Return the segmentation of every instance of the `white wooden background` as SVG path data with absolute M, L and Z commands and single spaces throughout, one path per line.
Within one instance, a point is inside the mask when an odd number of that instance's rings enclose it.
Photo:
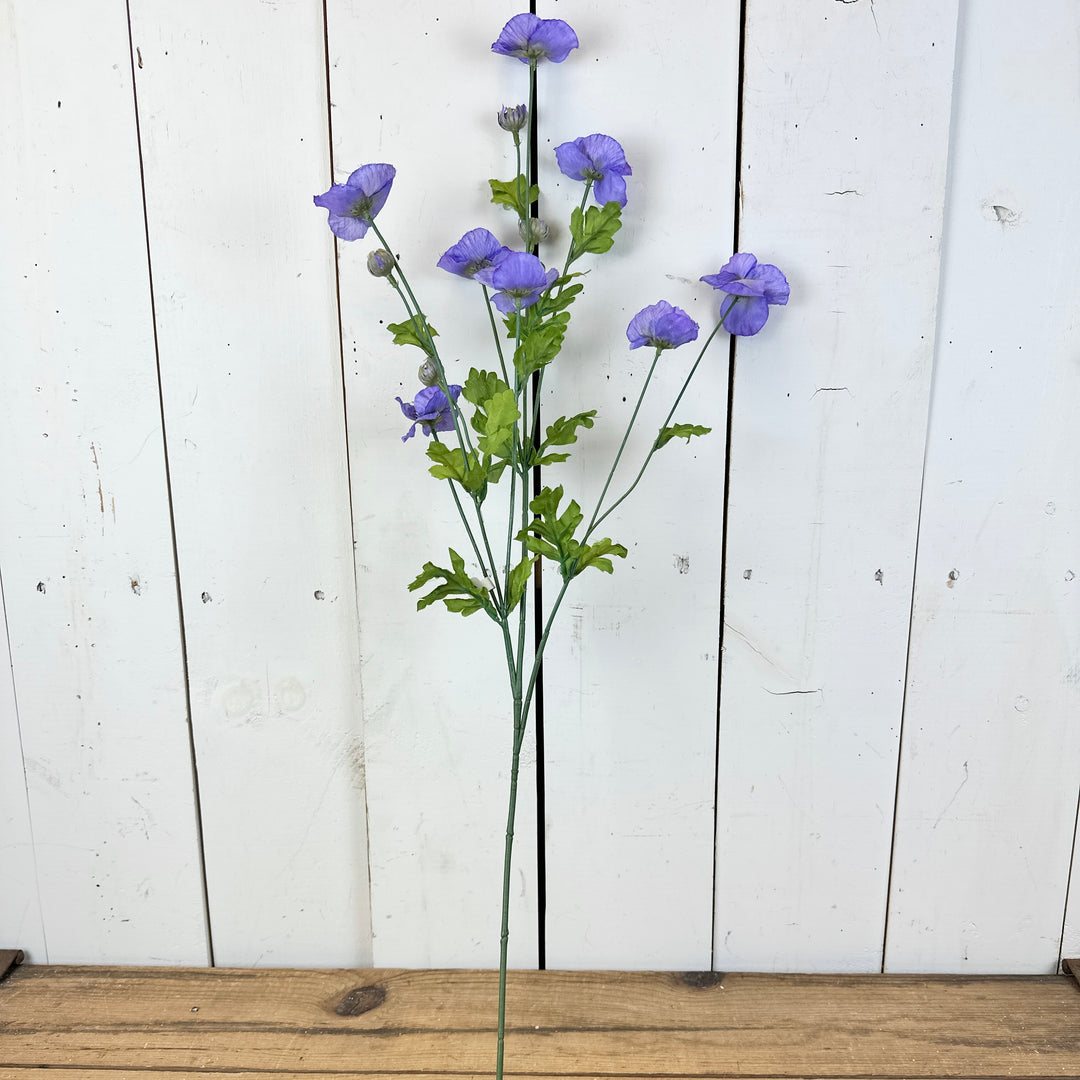
M 594 494 L 648 359 L 626 349 L 624 327 L 636 310 L 663 297 L 709 325 L 717 297 L 697 282 L 739 246 L 786 270 L 793 299 L 730 358 L 717 342 L 681 419 L 713 425 L 709 439 L 665 450 L 636 499 L 609 522 L 631 553 L 613 576 L 578 581 L 545 662 L 545 823 L 536 829 L 535 745 L 528 746 L 513 892 L 511 963 L 538 963 L 538 831 L 547 875 L 543 958 L 549 967 L 1044 972 L 1080 949 L 1080 882 L 1071 876 L 1080 779 L 1080 269 L 1074 253 L 1080 230 L 1080 20 L 1072 0 L 1045 0 L 1037 20 L 1006 0 L 910 0 L 639 0 L 630 11 L 596 0 L 537 0 L 537 13 L 571 21 L 582 48 L 539 74 L 543 214 L 562 223 L 581 190 L 552 167 L 550 147 L 596 130 L 616 136 L 634 168 L 624 227 L 574 311 L 575 338 L 545 383 L 545 410 L 601 412 L 561 479 L 585 502 Z M 526 68 L 488 49 L 518 5 L 507 0 L 273 2 L 0 0 L 0 567 L 7 657 L 0 680 L 0 942 L 38 962 L 255 965 L 494 966 L 510 728 L 501 661 L 489 626 L 434 610 L 416 615 L 406 582 L 454 539 L 452 512 L 392 399 L 414 393 L 417 357 L 389 344 L 393 296 L 365 272 L 366 243 L 335 245 L 310 197 L 366 161 L 393 161 L 399 174 L 381 221 L 462 375 L 489 340 L 474 289 L 433 267 L 463 231 L 483 224 L 511 242 L 510 218 L 485 202 L 486 177 L 511 175 L 510 141 L 493 123 L 496 108 L 526 99 Z M 664 357 L 660 391 L 679 385 L 687 348 Z M 541 254 L 557 260 L 566 224 Z M 730 470 L 724 563 L 725 449 Z

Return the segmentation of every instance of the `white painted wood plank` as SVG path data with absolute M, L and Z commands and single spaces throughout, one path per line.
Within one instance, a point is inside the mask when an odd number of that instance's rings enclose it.
M 790 1 L 748 8 L 743 127 L 741 248 L 783 267 L 791 282 L 791 304 L 775 313 L 760 336 L 739 342 L 734 403 L 719 767 L 715 964 L 720 968 L 872 971 L 881 965 L 891 828 L 917 517 L 934 332 L 957 4 L 923 2 L 903 7 Z
M 1001 1 L 967 9 L 962 19 L 941 312 L 919 550 L 887 954 L 890 971 L 1050 972 L 1056 970 L 1074 832 L 1080 758 L 1080 521 L 1079 377 L 1076 350 L 1080 277 L 1074 254 L 1080 219 L 1075 180 L 1080 164 L 1076 5 L 1060 0 L 1041 6 L 1037 21 Z
M 322 7 L 304 2 L 246 5 L 132 2 L 152 260 L 200 785 L 215 962 L 224 965 L 360 965 L 370 962 L 362 726 L 341 378 L 333 272 L 324 238 L 313 226 L 311 198 L 322 182 L 328 152 Z
M 564 968 L 709 968 L 711 947 L 715 756 L 723 469 L 728 339 L 720 334 L 675 419 L 709 425 L 714 432 L 690 446 L 678 439 L 657 456 L 641 486 L 600 530 L 631 550 L 611 576 L 591 572 L 572 582 L 545 660 L 548 966 Z M 638 4 L 634 20 L 612 19 L 610 4 L 580 0 L 539 5 L 540 14 L 568 20 L 582 44 L 562 66 L 541 69 L 541 146 L 542 213 L 558 230 L 541 253 L 556 264 L 565 256 L 569 215 L 581 198 L 582 184 L 560 175 L 552 151 L 557 144 L 598 131 L 621 142 L 633 171 L 621 231 L 610 254 L 582 259 L 586 290 L 576 304 L 564 353 L 545 380 L 543 407 L 550 419 L 597 407 L 597 425 L 580 440 L 572 462 L 545 470 L 545 484 L 560 484 L 591 514 L 651 361 L 651 348 L 629 351 L 625 328 L 636 311 L 663 299 L 689 312 L 702 326 L 700 341 L 664 354 L 613 489 L 625 490 L 640 465 L 718 313 L 714 291 L 697 278 L 717 271 L 732 253 L 740 5 L 688 1 Z M 545 573 L 545 600 L 550 606 L 561 583 L 557 573 Z
M 14 853 L 37 870 L 4 877 L 5 910 L 30 931 L 30 955 L 53 962 L 201 964 L 207 956 L 172 549 L 166 493 L 127 27 L 122 5 L 4 4 L 0 8 L 0 93 L 3 154 L 0 158 L 0 229 L 5 255 L 0 267 L 0 318 L 5 384 L 0 410 L 0 551 L 22 753 L 5 717 L 5 799 L 27 802 L 29 815 L 9 837 L 18 847 L 32 831 L 34 854 Z
M 0 948 L 21 948 L 30 963 L 48 963 L 48 957 L 38 882 L 28 795 L 6 621 L 0 621 Z M 0 613 L 3 612 L 3 587 L 0 579 Z
M 375 963 L 414 966 L 495 966 L 498 961 L 500 883 L 513 710 L 498 632 L 482 615 L 465 620 L 438 607 L 417 613 L 407 586 L 427 559 L 446 566 L 448 545 L 465 554 L 469 549 L 445 485 L 428 476 L 423 435 L 403 446 L 400 440 L 408 426 L 394 397 L 413 400 L 420 351 L 393 345 L 382 323 L 401 321 L 404 312 L 390 288 L 366 274 L 365 257 L 379 243 L 371 233 L 365 240 L 340 245 L 339 257 L 362 642 Z M 523 100 L 522 66 L 491 53 L 489 47 L 518 6 L 503 0 L 474 0 L 449 6 L 429 0 L 400 0 L 393 8 L 363 9 L 338 1 L 328 5 L 335 181 L 366 162 L 390 162 L 398 168 L 394 188 L 378 221 L 440 337 L 452 381 L 464 382 L 470 366 L 497 367 L 479 287 L 436 268 L 437 258 L 471 228 L 488 227 L 507 244 L 519 245 L 510 216 L 490 205 L 487 178 L 512 175 L 512 142 L 495 122 L 498 108 Z M 511 966 L 530 966 L 536 963 L 535 780 L 527 759 L 520 782 L 510 941 Z M 331 240 L 322 211 L 313 223 L 329 252 Z

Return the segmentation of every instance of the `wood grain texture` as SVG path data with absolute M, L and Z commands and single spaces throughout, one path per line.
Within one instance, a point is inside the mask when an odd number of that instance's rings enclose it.
M 715 339 L 673 421 L 709 425 L 712 434 L 688 442 L 676 439 L 658 453 L 637 490 L 600 528 L 594 539 L 609 536 L 630 550 L 611 575 L 590 571 L 571 582 L 544 661 L 548 964 L 555 967 L 626 968 L 709 967 L 711 958 L 716 718 L 728 338 L 723 332 Z M 635 313 L 663 298 L 700 322 L 700 340 L 663 353 L 607 499 L 608 506 L 632 483 L 718 315 L 716 293 L 697 279 L 718 269 L 731 254 L 738 94 L 738 3 L 637 3 L 634 15 L 648 31 L 648 47 L 631 22 L 611 19 L 609 3 L 541 3 L 539 14 L 569 20 L 582 44 L 563 64 L 539 69 L 541 213 L 553 230 L 540 255 L 555 266 L 565 257 L 569 215 L 581 200 L 584 186 L 557 171 L 554 147 L 598 131 L 619 140 L 632 168 L 622 226 L 609 253 L 580 260 L 585 290 L 575 304 L 564 351 L 545 378 L 542 408 L 549 419 L 597 408 L 596 428 L 582 434 L 570 462 L 544 470 L 543 484 L 562 484 L 590 518 L 653 358 L 650 347 L 629 350 L 625 329 Z M 550 608 L 562 582 L 546 565 L 543 597 Z
M 322 7 L 294 2 L 237 6 L 136 0 L 131 7 L 158 337 L 201 797 L 211 927 L 217 963 L 267 964 L 369 961 L 370 953 L 362 726 L 340 357 L 332 260 L 311 196 L 322 190 L 328 149 Z
M 3 377 L 0 401 L 0 557 L 10 651 L 3 650 L 2 732 L 0 923 L 36 961 L 204 963 L 207 958 L 180 633 L 164 461 L 127 21 L 122 5 L 77 5 L 0 3 L 0 224 L 0 325 Z
M 796 1 L 748 5 L 741 187 L 740 247 L 788 272 L 791 304 L 775 309 L 760 335 L 739 341 L 733 401 L 727 573 L 720 726 L 715 962 L 721 968 L 878 970 L 881 964 L 914 554 L 933 351 L 957 4 L 923 1 L 911 7 Z
M 1068 977 L 937 978 L 894 976 L 796 976 L 589 972 L 511 972 L 507 1072 L 535 1076 L 801 1077 L 1075 1077 L 1080 1075 L 1080 988 Z M 0 986 L 0 1076 L 20 1076 L 28 1068 L 115 1069 L 312 1076 L 321 1074 L 483 1076 L 491 1072 L 497 975 L 472 971 L 188 971 L 22 967 Z M 385 990 L 380 1004 L 359 1015 L 340 1015 L 339 1002 L 362 985 Z
M 1073 878 L 1066 949 L 1077 952 L 1076 866 L 1073 860 L 1080 754 L 1080 540 L 1080 372 L 1076 349 L 1080 271 L 1061 239 L 1080 235 L 1080 202 L 1073 178 L 1080 169 L 1080 107 L 1075 5 L 1059 0 L 1030 22 L 1004 1 L 985 5 L 962 18 L 939 335 L 921 521 L 887 958 L 890 970 L 1057 971 L 1065 894 Z M 1025 311 L 1008 276 L 1020 266 L 1039 266 L 1042 285 Z

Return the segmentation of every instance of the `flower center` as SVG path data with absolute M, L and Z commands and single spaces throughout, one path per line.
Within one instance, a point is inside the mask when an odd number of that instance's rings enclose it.
M 363 196 L 351 205 L 348 210 L 346 216 L 359 219 L 370 220 L 373 199 L 369 196 Z

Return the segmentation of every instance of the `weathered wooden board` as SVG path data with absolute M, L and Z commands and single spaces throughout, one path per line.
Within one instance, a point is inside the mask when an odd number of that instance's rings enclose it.
M 904 7 L 793 1 L 747 8 L 739 247 L 785 269 L 791 283 L 791 303 L 774 312 L 760 336 L 738 342 L 733 403 L 727 582 L 720 721 L 715 964 L 740 968 L 876 970 L 881 963 L 912 576 L 933 348 L 957 4 L 922 2 Z
M 206 950 L 180 635 L 159 407 L 127 25 L 123 6 L 100 4 L 65 6 L 0 3 L 0 138 L 5 148 L 0 158 L 0 325 L 3 329 L 3 393 L 0 399 L 0 553 L 17 721 L 5 686 L 4 800 L 22 804 L 14 819 L 4 814 L 4 934 L 19 932 L 32 958 L 84 962 L 205 963 Z
M 512 707 L 499 632 L 482 614 L 466 620 L 438 606 L 419 613 L 407 587 L 427 560 L 448 566 L 447 547 L 470 554 L 446 484 L 429 476 L 424 435 L 400 442 L 409 427 L 394 397 L 410 402 L 421 386 L 415 374 L 423 355 L 416 348 L 394 346 L 384 324 L 403 321 L 406 313 L 390 287 L 366 273 L 365 258 L 380 243 L 372 232 L 363 241 L 339 244 L 340 289 L 363 668 L 374 957 L 378 961 L 420 966 L 495 966 L 498 961 L 500 880 L 512 732 Z M 412 0 L 377 10 L 337 1 L 327 5 L 334 179 L 340 182 L 363 163 L 393 163 L 398 177 L 377 222 L 438 334 L 451 382 L 463 383 L 471 366 L 497 368 L 480 287 L 435 268 L 440 255 L 470 229 L 487 226 L 507 244 L 519 244 L 510 216 L 489 203 L 488 179 L 513 173 L 512 142 L 496 123 L 497 110 L 521 97 L 521 65 L 491 53 L 490 46 L 517 7 L 506 0 L 477 0 L 452 6 Z M 522 773 L 511 918 L 511 957 L 516 965 L 534 964 L 537 951 L 535 825 L 533 768 L 528 760 Z M 329 247 L 323 211 L 308 224 Z
M 19 947 L 40 962 L 48 962 L 36 866 L 27 782 L 24 770 L 20 730 L 6 624 L 0 620 L 0 947 Z M 0 613 L 3 612 L 2 583 L 0 579 Z M 0 978 L 5 965 L 0 960 Z
M 925 1077 L 1080 1076 L 1080 990 L 1070 978 L 933 979 L 897 976 L 840 977 L 588 972 L 512 972 L 509 983 L 507 1071 L 538 1076 Z M 0 986 L 0 1076 L 21 1076 L 29 1067 L 109 1068 L 307 1076 L 320 1074 L 479 1076 L 491 1075 L 497 978 L 494 972 L 373 971 L 141 971 L 130 969 L 46 969 L 23 967 Z
M 1075 5 L 1062 0 L 1043 6 L 1034 22 L 1003 1 L 989 4 L 961 20 L 960 54 L 937 358 L 920 535 L 887 955 L 890 970 L 1055 971 L 1060 956 L 1063 904 L 1069 881 L 1080 770 L 1080 502 L 1080 374 L 1076 350 L 1080 272 L 1065 237 L 1080 236 L 1080 212 L 1074 179 L 1080 169 L 1080 107 Z M 1037 268 L 1038 286 L 1028 291 L 1015 278 L 1021 268 Z
M 658 454 L 637 491 L 606 521 L 593 539 L 608 536 L 630 548 L 611 576 L 591 571 L 571 583 L 545 658 L 547 961 L 551 967 L 709 967 L 711 958 L 716 713 L 728 337 L 719 335 L 674 419 L 713 427 L 711 435 L 688 444 L 676 439 Z M 634 23 L 611 19 L 610 5 L 591 0 L 538 5 L 539 14 L 567 19 L 582 44 L 562 65 L 540 68 L 540 139 L 541 213 L 553 229 L 541 256 L 559 266 L 567 248 L 569 212 L 580 203 L 583 185 L 559 173 L 552 149 L 564 142 L 599 131 L 620 141 L 632 168 L 622 228 L 610 253 L 583 259 L 585 291 L 575 305 L 566 347 L 545 380 L 542 407 L 549 419 L 597 408 L 596 427 L 582 436 L 569 463 L 545 470 L 544 484 L 562 484 L 590 518 L 653 357 L 649 347 L 630 352 L 625 328 L 639 310 L 664 298 L 701 323 L 700 340 L 663 355 L 605 505 L 630 485 L 718 316 L 716 293 L 697 279 L 718 270 L 732 252 L 740 5 L 696 0 L 638 5 Z M 544 577 L 545 602 L 550 607 L 562 583 L 556 571 Z
M 370 957 L 362 726 L 340 357 L 331 251 L 310 202 L 323 185 L 327 160 L 324 32 L 321 6 L 298 2 L 244 6 L 135 0 L 131 7 L 157 321 L 205 845 L 211 929 L 216 962 L 248 965 L 363 962 Z

